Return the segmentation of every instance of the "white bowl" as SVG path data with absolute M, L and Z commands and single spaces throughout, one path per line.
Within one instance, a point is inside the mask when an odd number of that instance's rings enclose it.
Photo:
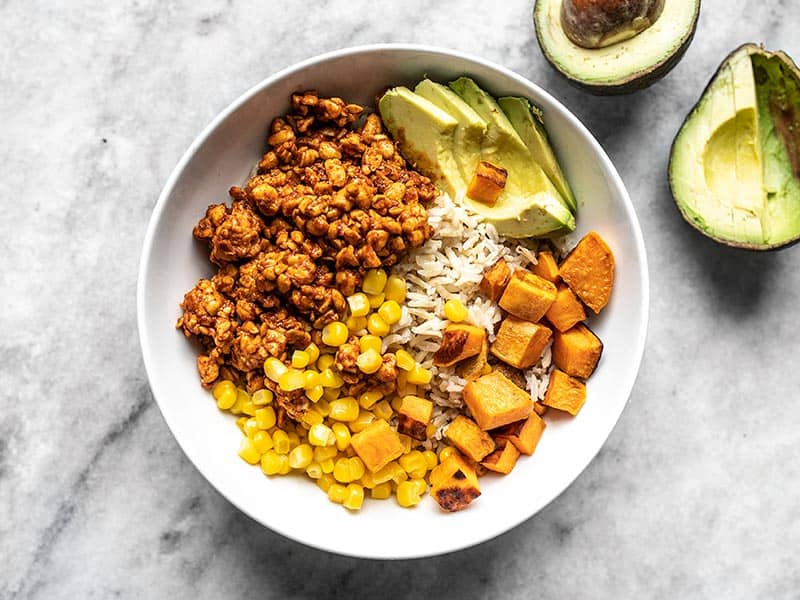
M 640 365 L 646 334 L 649 286 L 644 245 L 634 209 L 620 177 L 602 148 L 576 117 L 544 90 L 503 67 L 453 51 L 421 46 L 379 45 L 342 50 L 310 59 L 266 79 L 233 102 L 195 140 L 174 169 L 157 202 L 144 240 L 137 291 L 139 336 L 152 391 L 168 425 L 187 456 L 214 487 L 243 512 L 278 533 L 308 545 L 341 554 L 380 559 L 415 558 L 454 551 L 491 539 L 533 516 L 570 485 L 598 452 L 624 409 Z M 542 108 L 550 137 L 580 204 L 575 239 L 589 230 L 599 231 L 616 255 L 616 281 L 610 304 L 590 325 L 606 345 L 599 367 L 588 383 L 588 400 L 577 418 L 551 419 L 534 456 L 521 458 L 513 472 L 506 477 L 488 476 L 481 479 L 482 496 L 467 509 L 453 514 L 442 512 L 430 497 L 413 509 L 401 509 L 394 500 L 366 501 L 362 510 L 354 514 L 331 502 L 309 479 L 294 476 L 268 478 L 236 456 L 241 435 L 231 416 L 218 411 L 208 392 L 201 388 L 195 366 L 195 348 L 174 326 L 183 296 L 200 278 L 213 274 L 206 249 L 192 238 L 192 229 L 209 204 L 228 200 L 227 188 L 243 182 L 265 148 L 266 133 L 271 119 L 286 112 L 290 93 L 311 88 L 369 106 L 378 92 L 391 85 L 413 84 L 425 75 L 443 83 L 466 73 L 495 95 L 524 95 Z

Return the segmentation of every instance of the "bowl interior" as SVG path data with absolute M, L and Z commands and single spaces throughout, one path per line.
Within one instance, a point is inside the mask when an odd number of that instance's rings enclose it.
M 639 224 L 622 182 L 602 149 L 575 117 L 543 90 L 509 71 L 483 61 L 447 51 L 416 47 L 381 46 L 352 49 L 310 60 L 267 79 L 237 100 L 198 137 L 175 169 L 154 210 L 143 249 L 138 288 L 138 320 L 145 365 L 155 397 L 167 423 L 183 450 L 209 482 L 245 513 L 275 531 L 306 544 L 342 554 L 374 558 L 410 558 L 449 552 L 490 539 L 535 514 L 569 485 L 598 452 L 624 408 L 637 373 L 643 349 L 647 318 L 648 286 L 646 260 Z M 588 402 L 576 418 L 551 419 L 534 456 L 521 458 L 511 475 L 481 478 L 482 495 L 469 509 L 453 514 L 443 513 L 430 498 L 412 510 L 403 510 L 392 500 L 366 501 L 361 511 L 353 514 L 330 502 L 309 479 L 298 477 L 268 477 L 236 456 L 241 435 L 231 416 L 221 413 L 200 385 L 195 366 L 195 348 L 174 326 L 184 293 L 213 271 L 205 248 L 194 240 L 190 232 L 209 204 L 229 201 L 227 188 L 243 182 L 265 148 L 266 133 L 271 119 L 286 112 L 290 93 L 314 87 L 323 95 L 338 95 L 349 101 L 373 106 L 375 96 L 388 86 L 413 83 L 426 76 L 442 83 L 467 73 L 495 95 L 523 95 L 542 107 L 551 140 L 580 204 L 575 239 L 589 230 L 597 230 L 610 244 L 617 260 L 615 289 L 608 307 L 590 324 L 606 345 L 600 365 L 588 383 Z

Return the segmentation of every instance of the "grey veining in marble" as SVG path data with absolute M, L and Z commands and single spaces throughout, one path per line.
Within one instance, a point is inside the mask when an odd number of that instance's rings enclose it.
M 0 598 L 350 598 L 354 597 L 563 598 L 800 598 L 800 460 L 800 363 L 796 313 L 800 286 L 800 247 L 766 255 L 727 249 L 702 238 L 682 222 L 672 204 L 665 176 L 670 141 L 723 56 L 744 41 L 758 41 L 800 57 L 800 6 L 786 0 L 705 0 L 696 39 L 678 67 L 662 83 L 628 98 L 594 98 L 576 90 L 548 68 L 537 47 L 531 20 L 532 0 L 375 3 L 339 0 L 300 2 L 126 0 L 121 2 L 0 0 L 0 280 L 5 300 L 0 321 Z M 549 89 L 585 122 L 613 158 L 634 200 L 645 233 L 652 280 L 651 326 L 645 359 L 627 411 L 597 459 L 564 494 L 533 519 L 497 539 L 463 552 L 423 561 L 374 563 L 328 555 L 290 542 L 253 523 L 220 497 L 187 461 L 169 433 L 150 394 L 139 353 L 135 321 L 135 287 L 139 253 L 149 215 L 163 183 L 184 149 L 213 116 L 244 90 L 280 68 L 318 53 L 350 45 L 389 41 L 430 43 L 462 50 L 503 64 Z

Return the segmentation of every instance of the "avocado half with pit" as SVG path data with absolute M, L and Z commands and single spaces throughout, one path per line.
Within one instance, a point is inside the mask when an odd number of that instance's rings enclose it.
M 625 94 L 647 87 L 664 76 L 679 62 L 693 38 L 700 9 L 700 0 L 591 0 L 536 0 L 533 17 L 538 41 L 544 55 L 550 64 L 573 84 L 586 91 L 600 95 Z
M 744 44 L 725 59 L 695 106 L 686 119 L 672 146 L 669 169 L 670 187 L 679 210 L 689 223 L 704 234 L 721 243 L 754 250 L 766 250 L 782 247 L 800 240 L 800 72 L 791 58 L 782 52 L 769 52 L 754 44 Z

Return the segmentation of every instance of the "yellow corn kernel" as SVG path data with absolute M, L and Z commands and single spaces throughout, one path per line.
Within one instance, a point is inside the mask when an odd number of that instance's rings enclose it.
M 267 475 L 274 475 L 279 474 L 283 469 L 284 460 L 288 461 L 288 457 L 279 454 L 272 449 L 262 455 L 260 461 L 262 471 Z
M 404 454 L 411 452 L 412 447 L 418 443 L 418 441 L 405 434 L 397 434 L 403 447 Z
M 361 407 L 365 409 L 370 409 L 378 401 L 384 396 L 381 392 L 374 390 L 364 392 L 359 396 L 358 400 Z
M 387 273 L 381 269 L 370 269 L 365 275 L 362 286 L 362 290 L 367 294 L 378 294 L 382 293 L 387 282 Z
M 347 496 L 347 490 L 345 486 L 338 483 L 332 483 L 327 490 L 328 496 L 331 501 L 339 504 L 343 503 Z
M 319 372 L 309 369 L 303 372 L 304 380 L 304 387 L 307 391 L 319 385 L 320 385 L 320 377 Z
M 262 454 L 273 448 L 273 443 L 272 439 L 270 435 L 267 431 L 259 430 L 253 435 L 252 439 L 254 446 L 259 453 Z
M 320 372 L 320 384 L 325 388 L 340 388 L 345 384 L 339 373 L 330 368 L 327 368 Z
M 328 416 L 330 419 L 347 422 L 355 420 L 359 414 L 359 405 L 355 398 L 351 396 L 340 398 L 338 398 L 330 403 L 330 412 Z
M 272 403 L 274 396 L 273 392 L 267 388 L 263 388 L 256 391 L 252 394 L 251 399 L 253 404 L 258 407 L 267 405 Z
M 263 368 L 265 374 L 271 381 L 277 382 L 280 378 L 289 368 L 280 360 L 274 357 L 270 357 L 265 360 Z
M 305 470 L 312 461 L 313 457 L 313 452 L 312 448 L 309 444 L 301 443 L 294 448 L 289 454 L 289 464 L 292 469 Z
M 243 432 L 248 438 L 252 438 L 259 429 L 257 424 L 256 419 L 251 417 L 252 418 L 248 418 L 243 427 Z
M 309 364 L 314 364 L 320 356 L 320 349 L 316 344 L 312 342 L 303 350 L 309 355 Z
M 356 483 L 350 483 L 346 489 L 346 496 L 342 503 L 344 507 L 350 510 L 359 510 L 362 506 L 364 498 L 364 487 Z
M 349 428 L 352 433 L 357 433 L 363 430 L 375 420 L 375 416 L 372 412 L 362 409 L 361 409 L 357 418 L 354 420 L 348 423 Z
M 413 356 L 407 351 L 402 349 L 398 349 L 395 353 L 398 368 L 404 371 L 409 371 L 413 370 L 416 366 L 416 362 Z
M 392 492 L 392 486 L 391 482 L 388 481 L 378 484 L 371 488 L 371 497 L 374 499 L 386 499 L 390 497 Z
M 269 429 L 275 426 L 276 422 L 276 414 L 274 409 L 271 405 L 266 407 L 260 408 L 255 411 L 255 418 L 258 428 L 258 429 L 265 430 Z
M 429 384 L 432 378 L 432 372 L 429 370 L 424 368 L 417 364 L 408 374 L 406 380 L 408 383 L 416 385 L 425 385 Z
M 362 353 L 370 349 L 374 349 L 378 353 L 380 354 L 382 350 L 382 342 L 381 338 L 375 335 L 370 334 L 366 334 L 359 338 L 359 348 Z
M 251 417 L 255 415 L 256 407 L 249 399 L 246 401 L 240 403 L 237 399 L 237 404 L 240 408 L 240 412 Z M 240 400 L 242 397 L 240 393 Z M 250 396 L 245 396 L 248 398 Z
M 444 310 L 445 318 L 455 323 L 464 322 L 468 317 L 468 311 L 459 298 L 451 298 L 444 303 Z
M 329 368 L 333 365 L 335 361 L 335 357 L 330 354 L 325 354 L 320 356 L 316 362 L 317 369 L 321 372 Z
M 443 446 L 439 451 L 438 457 L 440 463 L 445 461 L 449 457 L 454 454 L 458 454 L 457 450 L 451 446 Z
M 397 413 L 402 405 L 403 396 L 396 396 L 391 400 L 390 404 L 394 411 Z
M 228 410 L 236 403 L 238 391 L 234 383 L 228 380 L 221 380 L 214 385 L 212 389 L 212 395 L 216 401 L 219 409 L 224 410 Z
M 428 485 L 424 478 L 413 478 L 408 481 L 416 486 L 418 493 L 420 496 L 424 495 L 427 491 Z
M 426 461 L 427 470 L 431 470 L 439 464 L 439 460 L 436 454 L 433 450 L 424 450 L 422 453 Z
M 426 428 L 426 437 L 429 438 L 429 439 L 433 437 L 436 432 L 438 428 L 435 424 L 431 423 Z
M 361 479 L 364 475 L 366 471 L 365 465 L 361 459 L 357 456 L 349 457 L 350 473 L 353 481 Z
M 369 302 L 372 309 L 378 309 L 385 300 L 385 295 L 381 293 L 380 294 L 368 295 Z
M 378 418 L 383 419 L 387 421 L 392 417 L 393 411 L 391 406 L 387 400 L 383 399 L 374 405 L 372 411 L 374 415 Z
M 313 402 L 317 403 L 322 397 L 324 393 L 324 389 L 321 385 L 318 385 L 306 390 L 306 396 Z
M 366 294 L 362 292 L 359 292 L 347 297 L 347 301 L 350 309 L 350 314 L 355 317 L 364 317 L 369 313 L 370 309 L 369 299 Z
M 281 429 L 276 429 L 272 436 L 273 440 L 273 448 L 276 453 L 285 455 L 289 453 L 291 446 L 289 435 Z
M 279 387 L 284 391 L 292 391 L 305 388 L 305 379 L 304 372 L 297 369 L 291 368 L 288 369 L 279 377 L 278 382 Z
M 290 450 L 294 448 L 300 444 L 300 439 L 298 433 L 295 431 L 287 431 L 287 434 L 289 441 L 290 446 L 289 447 Z
M 391 465 L 398 465 L 393 461 L 386 465 L 382 468 L 372 474 L 373 480 L 376 484 L 381 484 L 387 482 L 391 482 L 394 474 L 394 467 Z
M 241 417 L 236 420 L 236 424 L 239 429 L 244 433 L 244 428 L 246 423 L 248 419 L 247 417 Z
M 324 326 L 322 330 L 322 339 L 323 343 L 329 346 L 337 347 L 340 346 L 346 342 L 349 334 L 349 331 L 347 327 L 343 322 L 335 321 Z
M 335 443 L 327 446 L 318 446 L 314 448 L 314 461 L 321 463 L 327 460 L 332 459 L 336 457 L 338 453 L 338 449 L 336 448 Z
M 381 367 L 382 363 L 382 356 L 372 348 L 369 348 L 368 350 L 359 354 L 356 360 L 356 363 L 360 371 L 366 374 L 372 374 L 378 371 Z
M 241 458 L 251 465 L 257 464 L 259 461 L 261 456 L 255 447 L 254 442 L 248 437 L 242 439 L 238 453 Z
M 371 472 L 365 471 L 361 477 L 359 481 L 366 489 L 371 489 L 376 485 L 373 478 Z
M 296 350 L 292 353 L 291 362 L 291 366 L 297 369 L 302 369 L 306 367 L 310 363 L 310 359 L 309 354 L 302 350 Z
M 333 474 L 337 482 L 347 483 L 353 481 L 354 479 L 351 475 L 351 467 L 348 458 L 344 457 L 335 460 Z
M 331 427 L 336 437 L 336 447 L 341 451 L 343 451 L 350 445 L 351 435 L 349 428 L 343 423 L 336 422 Z
M 330 487 L 336 481 L 331 474 L 323 473 L 316 481 L 316 485 L 325 492 L 327 493 Z
M 405 280 L 395 275 L 390 275 L 387 280 L 383 291 L 385 295 L 386 300 L 391 300 L 401 304 L 406 300 L 407 286 Z
M 396 301 L 388 300 L 389 301 L 384 301 L 378 309 L 377 312 L 384 320 L 387 324 L 391 325 L 397 323 L 402 318 L 402 310 L 400 306 Z
M 323 399 L 319 402 L 325 401 L 329 403 L 338 398 L 341 392 L 341 386 L 336 388 L 324 388 Z
M 412 479 L 423 479 L 428 469 L 426 460 L 421 451 L 413 450 L 407 454 L 400 457 L 398 461 Z
M 349 331 L 353 333 L 363 331 L 367 326 L 367 320 L 366 316 L 349 316 L 346 322 L 346 326 L 348 327 Z
M 417 486 L 411 481 L 404 481 L 398 484 L 396 494 L 398 504 L 403 507 L 411 507 L 419 504 L 421 500 L 421 496 L 418 492 Z
M 370 333 L 377 336 L 386 336 L 390 330 L 389 324 L 377 313 L 373 313 L 369 316 L 368 321 L 367 328 Z
M 330 408 L 329 401 L 324 398 L 322 398 L 315 403 L 315 409 L 321 414 L 326 417 L 330 413 Z
M 309 426 L 309 428 L 315 425 L 323 423 L 324 418 L 317 410 L 309 409 L 305 411 L 302 417 L 301 422 Z
M 318 480 L 323 474 L 321 466 L 318 462 L 312 460 L 308 465 L 305 470 L 307 476 L 312 479 Z
M 336 438 L 332 429 L 323 423 L 318 423 L 311 426 L 308 432 L 308 440 L 311 445 L 324 447 L 334 445 L 336 442 Z
M 405 470 L 396 462 L 391 463 L 392 477 L 392 481 L 396 484 L 398 484 L 409 479 L 409 477 Z

